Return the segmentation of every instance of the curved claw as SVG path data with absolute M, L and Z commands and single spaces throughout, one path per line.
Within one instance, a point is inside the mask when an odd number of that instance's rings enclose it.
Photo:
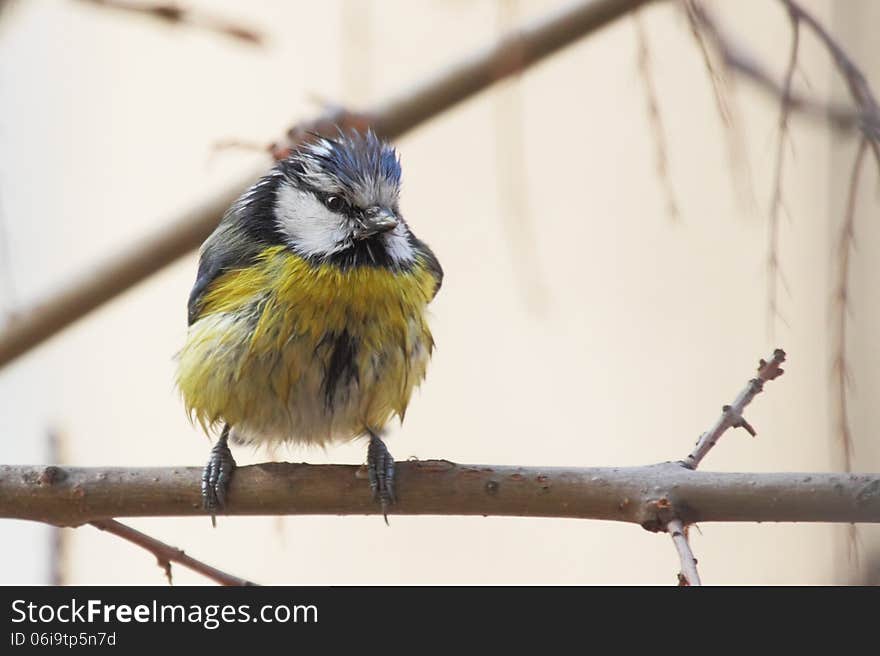
M 371 433 L 367 459 L 368 465 L 368 476 L 373 499 L 380 503 L 385 523 L 388 524 L 388 507 L 396 501 L 394 483 L 395 472 L 394 467 L 394 460 L 384 443 L 376 434 Z
M 208 462 L 203 470 L 201 484 L 201 495 L 204 509 L 211 513 L 212 519 L 212 524 L 216 525 L 215 513 L 225 507 L 227 498 L 228 487 L 231 480 L 231 475 L 236 465 L 228 445 L 229 426 L 226 426 L 217 442 L 212 449 Z

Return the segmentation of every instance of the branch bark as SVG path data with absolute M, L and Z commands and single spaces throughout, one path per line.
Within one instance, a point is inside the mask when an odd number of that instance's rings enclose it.
M 765 383 L 773 380 L 784 373 L 781 367 L 786 355 L 782 349 L 776 349 L 768 360 L 760 360 L 756 378 L 751 379 L 732 404 L 723 406 L 721 415 L 717 421 L 710 430 L 702 434 L 695 448 L 687 457 L 684 462 L 685 466 L 696 469 L 702 460 L 714 446 L 727 429 L 742 427 L 754 437 L 758 434 L 742 415 L 745 408 L 757 394 L 761 392 Z
M 678 518 L 668 522 L 667 529 L 672 539 L 680 558 L 681 568 L 679 579 L 681 585 L 688 586 L 702 586 L 697 567 L 697 560 L 694 556 L 689 543 L 687 533 L 687 529 Z
M 652 0 L 580 0 L 539 19 L 488 47 L 471 54 L 435 76 L 363 112 L 348 112 L 336 107 L 312 121 L 302 122 L 289 131 L 287 140 L 297 143 L 308 131 L 327 132 L 339 124 L 345 127 L 371 127 L 385 138 L 394 139 L 510 75 L 517 73 Z M 199 246 L 214 228 L 229 205 L 265 171 L 261 167 L 215 195 L 211 200 L 184 213 L 153 234 L 141 238 L 35 305 L 18 312 L 0 334 L 0 367 L 4 366 L 98 307 Z
M 391 510 L 398 515 L 467 515 L 582 518 L 631 522 L 653 531 L 665 531 L 670 507 L 685 525 L 697 522 L 880 522 L 880 474 L 774 473 L 731 473 L 692 471 L 678 463 L 612 468 L 528 467 L 458 464 L 443 460 L 400 462 L 396 464 L 400 497 Z M 113 517 L 207 516 L 200 503 L 200 467 L 133 468 L 88 468 L 0 465 L 0 518 L 33 520 L 70 527 Z M 237 468 L 231 486 L 226 515 L 373 515 L 382 512 L 369 495 L 365 468 L 352 465 L 316 465 L 281 463 L 267 463 Z

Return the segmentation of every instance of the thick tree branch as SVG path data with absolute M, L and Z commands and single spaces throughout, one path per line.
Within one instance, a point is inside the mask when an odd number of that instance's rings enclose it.
M 651 0 L 580 0 L 539 19 L 488 47 L 470 55 L 432 78 L 361 113 L 346 112 L 338 108 L 327 112 L 316 120 L 304 122 L 291 129 L 288 138 L 296 143 L 309 130 L 327 133 L 336 123 L 346 127 L 371 127 L 383 137 L 394 139 L 506 77 L 519 72 L 581 38 L 596 31 Z M 0 366 L 7 364 L 93 310 L 199 246 L 217 224 L 224 211 L 263 171 L 261 167 L 216 195 L 213 199 L 186 212 L 152 235 L 146 235 L 89 271 L 85 272 L 41 302 L 18 312 L 0 334 Z M 280 155 L 285 150 L 282 144 L 275 152 Z
M 231 586 L 247 586 L 256 585 L 249 581 L 227 573 L 188 556 L 185 552 L 178 548 L 174 547 L 112 519 L 103 519 L 90 522 L 94 527 L 115 535 L 147 550 L 155 556 L 158 564 L 165 572 L 168 582 L 172 583 L 171 562 L 180 564 L 222 585 Z
M 397 462 L 400 499 L 391 509 L 396 515 L 466 515 L 585 518 L 637 523 L 650 530 L 664 530 L 670 518 L 664 516 L 670 507 L 684 524 L 713 521 L 880 522 L 880 474 L 770 473 L 728 473 L 692 471 L 675 462 L 641 467 L 592 468 L 461 465 L 441 460 Z M 200 467 L 135 468 L 79 468 L 35 466 L 0 466 L 0 518 L 28 519 L 69 527 L 113 517 L 207 516 L 200 504 Z M 382 512 L 370 497 L 364 468 L 359 466 L 268 463 L 237 468 L 230 491 L 227 515 L 372 515 Z

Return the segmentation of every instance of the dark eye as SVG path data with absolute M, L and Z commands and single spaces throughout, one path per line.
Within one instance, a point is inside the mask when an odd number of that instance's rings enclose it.
M 332 211 L 336 212 L 340 212 L 346 209 L 348 204 L 342 197 L 338 196 L 328 196 L 325 202 L 326 206 Z

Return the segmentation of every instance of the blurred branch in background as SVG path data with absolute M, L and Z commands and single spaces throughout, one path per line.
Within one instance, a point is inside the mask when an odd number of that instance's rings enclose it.
M 521 71 L 584 36 L 592 33 L 651 0 L 582 0 L 555 11 L 508 35 L 497 43 L 472 54 L 434 77 L 362 113 L 331 110 L 315 120 L 300 123 L 289 131 L 287 147 L 304 139 L 309 131 L 323 132 L 334 131 L 337 124 L 345 128 L 370 126 L 384 138 L 394 139 L 506 77 Z M 0 366 L 7 364 L 103 304 L 199 246 L 216 226 L 225 210 L 265 170 L 261 167 L 235 184 L 215 194 L 213 198 L 185 212 L 156 233 L 143 237 L 41 301 L 23 310 L 0 333 Z M 285 150 L 283 143 L 273 148 L 275 156 L 282 156 Z
M 876 141 L 880 136 L 880 116 L 875 105 L 858 101 L 855 107 L 832 102 L 826 102 L 808 96 L 785 90 L 785 83 L 778 80 L 761 64 L 728 36 L 714 16 L 701 3 L 690 1 L 697 27 L 718 52 L 724 65 L 736 73 L 755 83 L 758 87 L 780 100 L 785 99 L 791 111 L 828 122 L 833 128 L 848 131 L 860 131 L 867 137 Z M 863 76 L 846 66 L 847 75 L 856 75 L 857 85 L 870 93 Z M 793 3 L 785 2 L 789 6 Z
M 676 221 L 680 219 L 680 213 L 669 171 L 669 162 L 666 132 L 664 123 L 660 108 L 659 98 L 654 79 L 652 57 L 647 34 L 641 16 L 641 10 L 633 13 L 637 44 L 637 68 L 642 81 L 645 93 L 648 117 L 655 143 L 655 169 L 662 188 L 666 196 L 667 212 L 671 220 Z
M 790 100 L 795 72 L 797 68 L 800 43 L 800 25 L 789 12 L 791 32 L 791 41 L 789 57 L 783 81 L 783 95 L 780 101 L 780 114 L 778 122 L 778 136 L 772 193 L 768 222 L 767 261 L 767 272 L 768 326 L 771 337 L 774 333 L 777 319 L 786 322 L 779 306 L 777 295 L 780 284 L 790 295 L 790 290 L 784 273 L 779 265 L 779 242 L 780 216 L 785 210 L 782 187 L 786 148 L 789 144 L 789 120 L 791 112 Z
M 261 32 L 228 19 L 199 10 L 194 10 L 172 2 L 161 2 L 122 0 L 78 0 L 81 2 L 104 8 L 155 19 L 171 26 L 191 27 L 219 34 L 251 45 L 260 46 L 264 44 L 266 38 Z
M 672 539 L 680 558 L 681 568 L 679 575 L 679 586 L 698 586 L 702 585 L 697 568 L 697 561 L 691 549 L 688 538 L 688 530 L 679 519 L 675 519 L 667 523 L 667 530 Z
M 816 18 L 794 0 L 778 0 L 788 14 L 792 35 L 789 59 L 783 81 L 779 82 L 723 30 L 715 18 L 696 0 L 689 0 L 689 5 L 698 28 L 715 47 L 727 67 L 750 80 L 779 100 L 781 105 L 776 171 L 769 223 L 768 264 L 768 299 L 771 311 L 770 322 L 780 315 L 776 295 L 778 281 L 785 285 L 785 279 L 779 266 L 778 216 L 784 208 L 781 189 L 784 152 L 790 117 L 793 110 L 829 122 L 834 128 L 860 132 L 861 138 L 852 169 L 849 192 L 842 222 L 837 254 L 838 272 L 831 303 L 837 333 L 832 348 L 832 373 L 835 389 L 834 405 L 844 469 L 851 472 L 853 466 L 854 446 L 848 413 L 849 369 L 846 338 L 849 308 L 849 281 L 850 257 L 855 241 L 855 204 L 862 164 L 866 150 L 870 148 L 880 168 L 880 106 L 865 76 L 844 49 Z M 801 28 L 809 30 L 826 49 L 849 92 L 851 104 L 826 102 L 798 94 L 793 90 L 793 80 L 798 61 Z M 853 562 L 857 556 L 858 539 L 854 525 L 849 532 L 849 555 Z
M 868 140 L 864 137 L 860 142 L 854 159 L 846 206 L 838 240 L 838 269 L 833 302 L 833 309 L 836 320 L 834 354 L 832 365 L 836 396 L 835 412 L 845 471 L 853 471 L 854 441 L 849 421 L 848 398 L 851 383 L 850 368 L 847 356 L 847 342 L 849 311 L 849 292 L 851 255 L 855 247 L 855 222 L 856 206 L 863 162 L 868 148 Z M 850 563 L 858 563 L 859 539 L 856 525 L 851 524 L 847 536 L 848 555 Z
M 682 5 L 687 19 L 690 33 L 698 49 L 710 81 L 717 110 L 722 123 L 727 149 L 727 156 L 736 195 L 750 211 L 757 207 L 756 195 L 743 132 L 741 125 L 740 112 L 735 93 L 734 79 L 730 78 L 722 62 L 716 62 L 710 46 L 699 27 L 695 12 L 694 0 L 684 0 Z

